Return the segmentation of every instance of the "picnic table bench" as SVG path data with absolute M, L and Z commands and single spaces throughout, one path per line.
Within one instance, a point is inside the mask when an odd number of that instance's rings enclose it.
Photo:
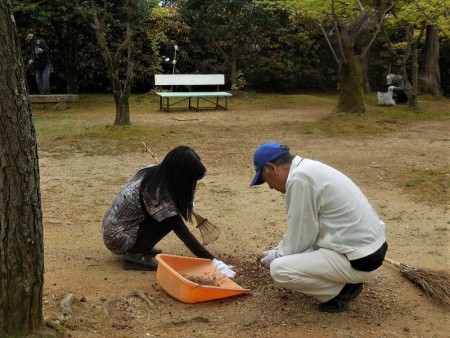
M 184 101 L 188 101 L 188 108 L 193 109 L 198 111 L 202 108 L 210 108 L 210 106 L 202 107 L 199 104 L 200 100 L 212 103 L 214 108 L 218 109 L 220 108 L 227 109 L 227 99 L 232 96 L 232 94 L 224 91 L 219 91 L 219 88 L 225 84 L 225 78 L 223 74 L 155 74 L 155 80 L 154 84 L 158 87 L 163 86 L 170 86 L 173 91 L 162 91 L 156 92 L 160 99 L 160 110 L 164 110 L 169 111 L 172 106 Z M 200 86 L 204 87 L 209 86 L 216 86 L 216 91 L 192 91 L 192 86 Z M 188 91 L 176 91 L 177 86 L 183 86 L 188 87 Z M 224 98 L 224 105 L 220 104 L 220 98 Z M 179 100 L 170 102 L 169 101 L 174 98 L 180 99 Z M 193 98 L 196 103 L 194 107 L 193 103 Z

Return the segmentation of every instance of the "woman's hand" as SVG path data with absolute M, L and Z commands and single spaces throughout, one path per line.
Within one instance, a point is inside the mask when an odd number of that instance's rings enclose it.
M 212 261 L 212 263 L 216 269 L 217 269 L 230 278 L 234 278 L 236 274 L 233 270 L 232 271 L 233 266 L 225 264 L 225 263 L 221 261 L 214 258 Z

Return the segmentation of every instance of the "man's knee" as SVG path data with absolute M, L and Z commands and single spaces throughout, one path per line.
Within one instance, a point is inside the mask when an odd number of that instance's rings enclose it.
M 275 259 L 270 266 L 270 273 L 272 278 L 276 283 L 281 285 L 286 284 L 284 285 L 289 285 L 293 283 L 297 284 L 301 284 L 303 279 L 302 275 L 299 271 L 295 271 L 292 269 L 290 269 L 284 264 L 282 259 Z

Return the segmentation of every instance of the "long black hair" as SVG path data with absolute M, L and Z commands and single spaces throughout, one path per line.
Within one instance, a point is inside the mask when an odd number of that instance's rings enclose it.
M 199 156 L 194 150 L 187 146 L 178 146 L 169 152 L 160 164 L 146 169 L 146 172 L 141 183 L 140 190 L 141 192 L 145 191 L 149 193 L 159 188 L 161 193 L 167 193 L 177 208 L 181 216 L 186 220 L 192 221 L 193 202 L 197 181 L 203 178 L 206 173 L 206 169 Z

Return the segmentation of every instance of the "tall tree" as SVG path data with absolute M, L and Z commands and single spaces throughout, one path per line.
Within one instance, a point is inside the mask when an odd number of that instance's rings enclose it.
M 0 74 L 0 336 L 24 336 L 38 328 L 43 322 L 42 307 L 43 278 L 44 268 L 42 215 L 40 194 L 38 161 L 36 137 L 26 84 L 19 40 L 11 8 L 11 1 L 0 1 Z
M 77 1 L 79 10 L 85 19 L 89 22 L 95 33 L 102 57 L 107 68 L 109 78 L 111 82 L 114 100 L 116 108 L 115 125 L 130 125 L 129 98 L 134 77 L 135 59 L 135 48 L 134 44 L 135 24 L 135 12 L 139 0 L 126 0 L 125 5 L 121 1 L 116 2 L 104 0 L 100 2 L 103 4 L 99 6 L 95 0 L 90 0 L 90 8 L 83 8 L 80 1 Z M 111 28 L 118 28 L 111 23 L 115 20 L 121 21 L 122 16 L 126 18 L 121 30 L 111 32 Z M 110 10 L 115 6 L 123 6 L 121 13 L 115 12 L 116 18 Z M 121 41 L 115 40 L 121 35 L 124 37 Z
M 402 0 L 392 16 L 386 20 L 386 29 L 385 34 L 388 45 L 391 52 L 401 63 L 402 74 L 405 84 L 405 90 L 408 96 L 408 102 L 410 109 L 418 109 L 418 97 L 420 87 L 441 98 L 440 81 L 439 60 L 438 35 L 439 30 L 445 35 L 450 32 L 450 24 L 446 13 L 450 7 L 450 0 Z M 420 77 L 419 62 L 419 54 L 425 30 L 429 34 L 427 37 L 428 41 L 425 40 L 425 52 L 424 63 Z M 396 37 L 398 31 L 404 31 L 403 40 Z M 411 75 L 407 75 L 409 70 Z M 391 36 L 395 39 L 393 42 Z
M 439 60 L 440 56 L 439 49 L 439 42 L 440 36 L 446 37 L 450 37 L 450 0 L 414 0 L 413 4 L 417 12 L 426 23 L 426 28 L 425 45 L 423 62 L 419 76 L 419 87 L 422 92 L 430 93 L 437 97 L 442 98 L 441 79 L 441 75 L 439 65 Z
M 386 13 L 388 13 L 397 0 L 386 9 L 384 0 L 373 0 L 369 6 L 365 4 L 370 1 L 354 0 L 330 1 L 310 0 L 287 0 L 277 1 L 267 0 L 268 3 L 290 7 L 295 12 L 300 13 L 304 16 L 313 19 L 322 31 L 335 58 L 338 66 L 339 92 L 339 99 L 335 111 L 349 113 L 365 113 L 363 71 L 361 61 L 366 58 L 372 44 L 380 30 Z
M 430 93 L 437 97 L 442 97 L 442 91 L 440 87 L 441 80 L 441 76 L 439 66 L 439 27 L 435 24 L 429 24 L 426 28 L 425 49 L 424 53 L 425 55 L 423 63 L 419 77 L 419 85 L 422 92 Z
M 392 45 L 397 53 L 403 58 L 404 62 L 408 61 L 405 56 L 411 57 L 410 61 L 413 72 L 411 78 L 411 94 L 414 96 L 411 108 L 417 108 L 415 104 L 419 90 L 430 93 L 438 97 L 442 97 L 440 82 L 439 55 L 439 35 L 446 36 L 450 35 L 450 20 L 448 19 L 450 7 L 450 0 L 401 0 L 393 16 L 387 20 L 387 25 L 392 33 L 390 35 L 395 36 L 398 31 L 404 31 L 408 33 L 404 35 L 407 41 L 392 41 Z M 420 48 L 423 44 L 422 37 L 425 31 L 425 47 L 423 51 L 423 60 L 421 69 L 419 71 L 419 56 Z M 388 34 L 388 43 L 391 43 L 391 39 Z

